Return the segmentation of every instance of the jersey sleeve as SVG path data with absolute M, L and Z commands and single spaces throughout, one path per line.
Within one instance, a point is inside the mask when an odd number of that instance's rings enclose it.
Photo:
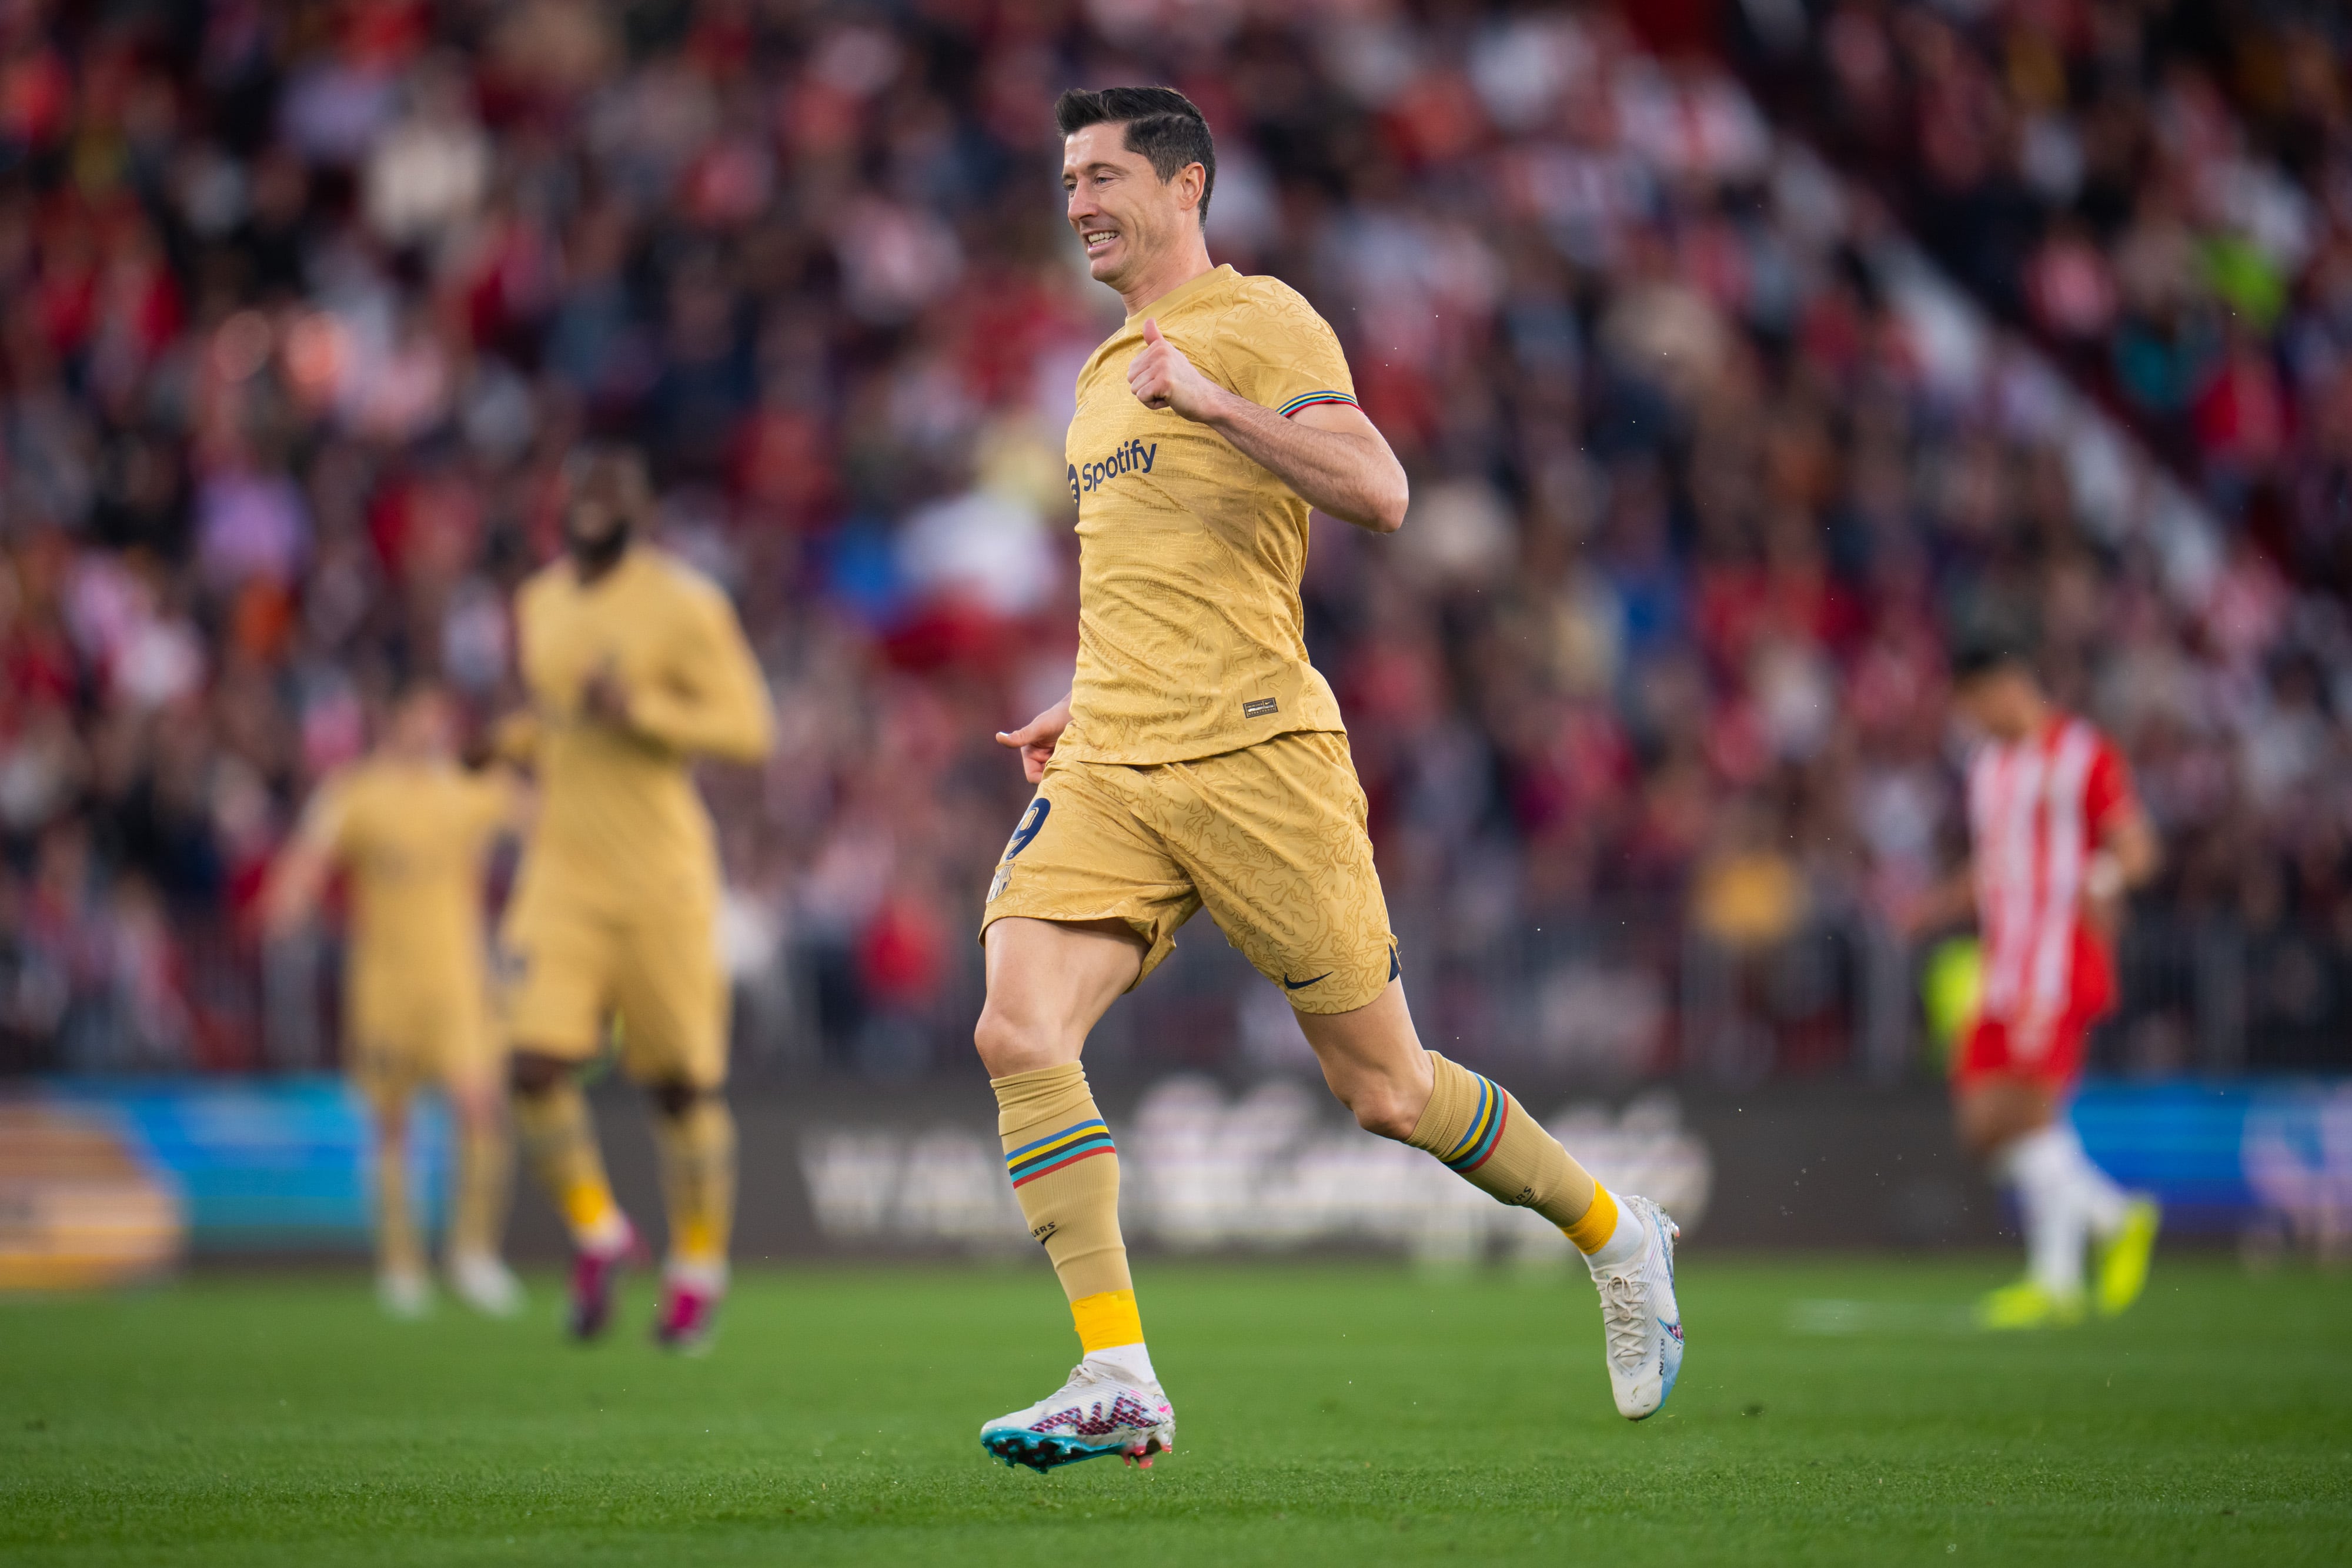
M 730 605 L 714 590 L 688 595 L 677 611 L 678 627 L 659 677 L 629 694 L 629 717 L 634 726 L 677 752 L 751 763 L 766 757 L 773 739 L 772 699 Z
M 349 778 L 340 775 L 327 779 L 313 793 L 304 810 L 296 831 L 297 841 L 304 848 L 330 859 L 341 859 L 350 852 L 356 821 Z
M 1240 395 L 1287 417 L 1318 404 L 1357 405 L 1353 381 L 1336 333 L 1303 299 L 1285 287 L 1278 292 L 1244 298 L 1221 318 L 1213 340 L 1214 352 L 1229 385 Z
M 2118 748 L 2102 737 L 2085 780 L 2084 809 L 2095 839 L 2120 820 L 2139 810 L 2139 804 L 2127 765 Z

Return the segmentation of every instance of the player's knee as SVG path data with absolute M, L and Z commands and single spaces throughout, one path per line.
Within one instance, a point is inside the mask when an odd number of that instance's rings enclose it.
M 551 1092 L 560 1085 L 569 1069 L 569 1064 L 558 1059 L 530 1052 L 518 1051 L 512 1056 L 509 1065 L 509 1085 L 515 1095 L 529 1099 L 538 1099 Z
M 984 1007 L 974 1030 L 974 1045 L 991 1077 L 1002 1077 L 1053 1064 L 1056 1058 L 1052 1032 L 1014 1016 L 992 1002 Z
M 1409 1139 L 1418 1122 L 1422 1106 L 1407 1103 L 1407 1097 L 1385 1083 L 1371 1083 L 1351 1088 L 1343 1094 L 1344 1103 L 1361 1128 L 1379 1136 L 1400 1142 Z
M 674 1122 L 686 1115 L 700 1100 L 717 1092 L 684 1081 L 671 1080 L 647 1085 L 647 1092 L 660 1115 Z

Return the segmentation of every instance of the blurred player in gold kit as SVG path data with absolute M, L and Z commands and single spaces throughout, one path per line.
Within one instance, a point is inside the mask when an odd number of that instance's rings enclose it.
M 502 1045 L 490 1017 L 483 901 L 486 856 L 499 835 L 516 824 L 523 792 L 504 770 L 467 771 L 454 761 L 455 716 L 444 692 L 421 685 L 399 699 L 379 746 L 367 758 L 327 780 L 313 797 L 295 838 L 275 866 L 265 905 L 271 933 L 283 936 L 310 919 L 329 880 L 339 868 L 350 873 L 351 918 L 345 995 L 347 1068 L 372 1106 L 376 1133 L 375 1177 L 380 1298 L 394 1315 L 417 1316 L 430 1305 L 430 1283 L 407 1183 L 408 1117 L 415 1092 L 429 1084 L 447 1095 L 458 1133 L 457 1184 L 446 1257 L 452 1289 L 478 1310 L 506 1316 L 520 1305 L 520 1290 L 498 1256 L 510 1186 L 511 1154 L 505 1121 Z
M 734 1198 L 735 1127 L 724 1099 L 729 997 L 715 932 L 721 888 L 712 827 L 689 771 L 698 757 L 756 763 L 772 745 L 772 707 L 763 679 L 724 592 L 679 561 L 637 538 L 652 508 L 643 461 L 626 448 L 588 448 L 575 455 L 566 471 L 565 555 L 528 580 L 516 596 L 520 661 L 532 708 L 508 727 L 503 745 L 535 771 L 541 801 L 501 934 L 516 1119 L 529 1163 L 562 1211 L 574 1244 L 570 1330 L 584 1340 L 607 1323 L 614 1273 L 637 1247 L 635 1229 L 613 1199 L 578 1071 L 618 1032 L 622 1070 L 651 1093 L 670 1228 L 658 1341 L 680 1351 L 704 1346 L 725 1281 Z

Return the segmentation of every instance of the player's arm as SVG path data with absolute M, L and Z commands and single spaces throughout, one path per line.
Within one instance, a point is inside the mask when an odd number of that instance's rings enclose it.
M 339 791 L 331 784 L 315 794 L 296 831 L 273 862 L 264 889 L 261 907 L 266 935 L 282 939 L 310 921 L 339 862 L 343 813 Z
M 1406 473 L 1377 427 L 1352 403 L 1317 403 L 1286 417 L 1221 386 L 1204 375 L 1147 319 L 1142 329 L 1146 345 L 1129 364 L 1130 390 L 1149 407 L 1172 410 L 1187 419 L 1209 425 L 1246 455 L 1273 473 L 1310 506 L 1339 519 L 1380 533 L 1402 527 L 1410 499 Z
M 2100 827 L 2098 848 L 2093 852 L 2084 872 L 2083 898 L 2089 917 L 2100 929 L 2112 932 L 2120 922 L 2126 898 L 2153 879 L 2161 862 L 2159 841 L 2145 811 L 2133 801 L 2112 812 Z
M 2084 870 L 2082 899 L 2084 914 L 2095 927 L 2112 933 L 2119 925 L 2128 894 L 2153 880 L 2161 854 L 2158 836 L 2132 786 L 2128 769 L 2119 753 L 2103 743 L 2085 785 L 2095 845 Z
M 1965 861 L 1919 894 L 1900 912 L 1899 924 L 1906 934 L 1915 937 L 1946 927 L 1963 925 L 1977 915 L 1972 862 Z
M 591 716 L 637 734 L 676 752 L 751 764 L 765 758 L 774 743 L 773 705 L 763 676 L 730 607 L 714 594 L 690 610 L 678 654 L 660 679 L 633 687 L 625 686 L 613 671 L 600 673 L 583 688 L 583 706 Z
M 1071 716 L 1071 697 L 1067 694 L 1058 702 L 1014 731 L 996 733 L 996 743 L 1020 752 L 1027 782 L 1034 784 L 1041 781 L 1044 771 L 1052 756 L 1059 737 L 1067 727 Z

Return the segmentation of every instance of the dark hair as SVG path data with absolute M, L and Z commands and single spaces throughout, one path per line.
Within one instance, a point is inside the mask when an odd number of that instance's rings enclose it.
M 1201 163 L 1205 176 L 1197 213 L 1204 225 L 1217 170 L 1211 132 L 1200 110 L 1183 94 L 1165 87 L 1120 87 L 1094 90 L 1073 89 L 1063 93 L 1055 104 L 1055 120 L 1064 138 L 1091 125 L 1109 123 L 1125 125 L 1124 150 L 1145 156 L 1163 183 L 1191 163 Z
M 2021 641 L 1994 638 L 1972 638 L 1960 643 L 1953 648 L 1949 662 L 1950 675 L 1955 685 L 1963 685 L 2012 667 L 2030 674 L 2036 674 L 2031 650 Z

